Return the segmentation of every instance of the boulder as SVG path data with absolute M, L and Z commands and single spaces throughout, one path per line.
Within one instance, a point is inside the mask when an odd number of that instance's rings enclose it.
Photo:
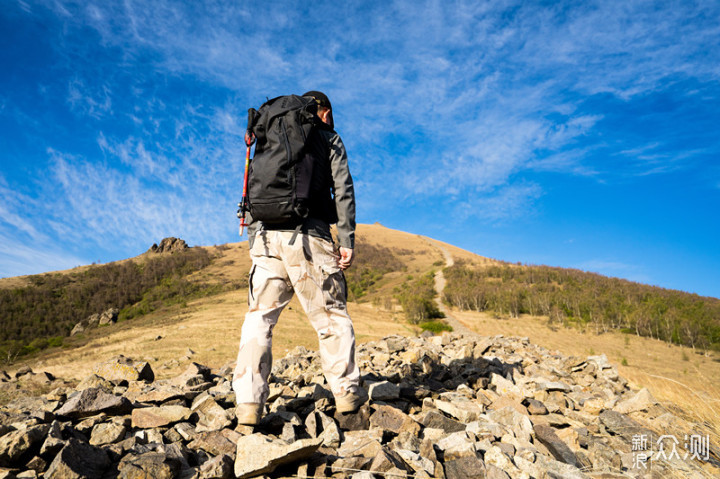
M 278 466 L 303 460 L 308 458 L 322 445 L 323 439 L 303 439 L 290 444 L 275 440 L 261 434 L 253 434 L 240 438 L 237 444 L 237 451 L 235 462 L 234 472 L 237 479 L 252 477 L 274 471 Z

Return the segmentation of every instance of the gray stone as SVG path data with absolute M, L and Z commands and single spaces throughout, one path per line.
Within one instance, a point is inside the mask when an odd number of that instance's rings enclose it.
M 369 471 L 375 473 L 381 473 L 384 475 L 391 475 L 391 471 L 395 469 L 405 472 L 407 471 L 407 466 L 401 457 L 396 452 L 384 447 L 382 447 L 380 451 L 373 459 L 369 467 Z
M 484 462 L 479 458 L 471 456 L 467 456 L 461 458 L 445 462 L 444 467 L 445 477 L 449 479 L 482 479 L 486 478 L 486 471 Z
M 256 476 L 274 471 L 278 466 L 303 460 L 311 456 L 322 444 L 322 439 L 308 439 L 300 440 L 290 444 L 278 441 L 274 441 L 270 438 L 261 434 L 254 434 L 240 438 L 237 443 L 237 451 L 235 462 L 234 473 L 238 479 Z
M 634 412 L 643 411 L 647 410 L 658 403 L 656 399 L 652 395 L 647 388 L 643 388 L 631 397 L 617 404 L 613 408 L 614 411 L 624 414 L 628 414 Z
M 435 401 L 435 407 L 456 419 L 465 423 L 471 422 L 477 420 L 484 412 L 482 405 L 472 400 L 461 394 L 455 393 L 446 393 L 440 396 L 442 398 Z
M 505 471 L 501 469 L 496 466 L 490 464 L 486 464 L 486 475 L 487 479 L 510 479 L 510 476 Z
M 603 355 L 591 356 L 587 357 L 587 362 L 594 363 L 598 369 L 608 369 L 613 367 L 605 354 L 601 354 Z
M 162 452 L 147 452 L 140 454 L 130 454 L 122 458 L 118 466 L 118 479 L 142 479 L 146 478 L 161 479 L 171 479 L 176 478 L 181 468 L 181 462 L 176 458 L 170 456 Z
M 224 455 L 216 456 L 203 463 L 199 470 L 198 479 L 229 479 L 233 477 L 233 460 L 230 456 L 223 454 Z
M 130 403 L 126 398 L 111 394 L 102 388 L 91 388 L 82 391 L 69 399 L 62 407 L 54 413 L 58 416 L 62 416 L 74 419 L 82 418 L 92 416 L 100 413 L 115 414 L 124 414 L 130 411 L 131 407 Z
M 340 444 L 341 436 L 339 428 L 333 419 L 320 411 L 314 411 L 308 415 L 305 424 L 307 430 L 311 437 L 315 438 L 319 437 L 323 439 L 323 446 L 337 448 Z
M 110 308 L 102 313 L 99 318 L 98 325 L 101 326 L 112 324 L 117 322 L 118 317 L 119 313 L 119 309 L 115 308 Z
M 570 386 L 562 382 L 558 381 L 537 381 L 536 383 L 538 390 L 555 391 L 570 392 L 571 390 Z
M 101 478 L 110 465 L 110 460 L 105 451 L 87 443 L 71 438 L 63 448 L 56 456 L 45 473 L 44 477 L 48 479 L 82 479 Z
M 528 413 L 532 415 L 544 415 L 548 414 L 548 410 L 542 402 L 531 398 L 527 398 L 525 402 Z
M 198 415 L 198 420 L 196 424 L 196 432 L 202 432 L 220 430 L 230 426 L 231 422 L 230 414 L 223 408 L 211 397 L 207 395 L 195 401 L 190 410 Z
M 192 412 L 188 407 L 170 405 L 168 406 L 162 406 L 142 408 L 137 408 L 132 411 L 132 427 L 139 428 L 152 428 L 166 426 L 186 420 L 189 418 Z
M 396 385 L 388 381 L 381 381 L 370 385 L 368 392 L 371 401 L 382 401 L 395 400 L 400 397 L 400 388 Z
M 565 442 L 562 441 L 557 435 L 552 427 L 545 425 L 535 425 L 534 430 L 536 438 L 547 448 L 556 459 L 563 462 L 571 465 L 578 468 L 580 465 L 575 455 Z
M 48 424 L 40 424 L 23 429 L 11 431 L 0 437 L 0 466 L 6 467 L 20 464 L 24 456 L 33 446 L 41 444 L 44 440 L 51 426 Z
M 371 426 L 369 420 L 371 412 L 370 407 L 367 403 L 362 406 L 354 413 L 335 413 L 334 417 L 340 429 L 345 431 L 366 430 Z
M 466 429 L 466 425 L 460 422 L 447 417 L 439 412 L 431 410 L 425 413 L 420 419 L 420 423 L 427 428 L 441 429 L 448 433 L 463 431 Z
M 148 362 L 142 361 L 135 361 L 122 355 L 120 355 L 106 362 L 99 365 L 95 368 L 94 373 L 108 380 L 143 381 L 153 382 L 154 378 L 154 373 Z
M 657 435 L 627 416 L 618 412 L 610 410 L 604 410 L 599 416 L 601 422 L 606 427 L 608 431 L 615 435 L 621 436 L 629 440 L 633 435 L 643 434 L 647 435 L 649 442 L 655 443 Z
M 515 432 L 516 437 L 529 441 L 532 430 L 532 424 L 528 416 L 521 413 L 511 407 L 506 407 L 502 409 L 488 412 L 487 417 L 492 421 L 508 427 Z
M 477 456 L 477 451 L 474 438 L 467 432 L 463 431 L 450 434 L 437 442 L 436 447 L 442 451 L 445 461 L 462 458 L 468 456 Z
M 422 457 L 419 453 L 405 449 L 396 449 L 395 451 L 402 459 L 409 466 L 416 472 L 424 471 L 430 476 L 435 476 L 435 465 L 432 460 Z
M 95 374 L 91 374 L 91 375 L 85 378 L 76 386 L 76 390 L 81 391 L 86 389 L 95 388 L 101 388 L 105 389 L 109 392 L 113 390 L 114 384 L 110 381 L 102 377 Z
M 197 434 L 188 445 L 188 448 L 198 450 L 202 450 L 214 456 L 225 454 L 235 458 L 236 448 L 235 443 L 227 437 L 227 434 L 224 429 L 223 431 L 213 431 Z
M 100 423 L 95 426 L 92 431 L 89 443 L 93 445 L 102 445 L 115 443 L 123 440 L 127 431 L 126 427 L 122 424 L 110 423 Z
M 337 451 L 339 456 L 343 457 L 352 456 L 358 456 L 373 457 L 378 454 L 382 447 L 383 434 L 382 430 L 375 429 L 367 431 L 350 431 L 345 433 L 343 441 Z
M 370 427 L 375 427 L 398 434 L 402 432 L 409 432 L 415 434 L 420 433 L 420 425 L 413 419 L 401 411 L 393 407 L 385 405 L 379 405 L 370 417 Z

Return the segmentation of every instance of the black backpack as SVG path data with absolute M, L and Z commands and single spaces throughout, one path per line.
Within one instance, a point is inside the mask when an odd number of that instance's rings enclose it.
M 248 207 L 253 219 L 261 221 L 266 225 L 295 224 L 299 227 L 308 215 L 311 196 L 314 161 L 312 157 L 306 150 L 306 142 L 321 121 L 317 115 L 317 103 L 313 98 L 289 95 L 272 99 L 263 104 L 258 110 L 250 109 L 249 114 L 248 130 L 255 135 L 257 142 L 254 156 L 250 164 L 247 195 Z

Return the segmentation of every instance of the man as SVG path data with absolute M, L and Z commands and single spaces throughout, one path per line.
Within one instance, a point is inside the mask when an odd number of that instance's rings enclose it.
M 354 257 L 355 213 L 354 189 L 345 148 L 339 136 L 333 129 L 332 105 L 323 92 L 309 91 L 302 96 L 314 98 L 317 104 L 317 115 L 321 121 L 307 140 L 305 150 L 313 156 L 312 194 L 309 204 L 309 216 L 304 220 L 298 234 L 297 223 L 274 225 L 252 223 L 248 231 L 252 264 L 249 279 L 249 306 L 242 329 L 238 355 L 232 383 L 238 405 L 236 411 L 239 424 L 255 425 L 259 422 L 269 391 L 267 382 L 272 366 L 272 332 L 281 312 L 296 293 L 319 338 L 319 350 L 324 373 L 335 399 L 337 413 L 355 412 L 367 399 L 367 394 L 359 385 L 359 372 L 355 358 L 355 339 L 353 326 L 346 307 L 346 286 L 342 272 L 352 264 Z M 340 250 L 336 254 L 329 226 L 336 223 Z

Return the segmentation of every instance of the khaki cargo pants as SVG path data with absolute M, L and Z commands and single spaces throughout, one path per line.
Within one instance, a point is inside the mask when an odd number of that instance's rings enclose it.
M 259 230 L 256 235 L 251 253 L 253 263 L 249 279 L 249 308 L 242 327 L 240 344 L 232 384 L 238 403 L 255 403 L 264 404 L 269 394 L 268 379 L 272 365 L 272 333 L 281 312 L 291 299 L 294 291 L 319 337 L 319 351 L 325 376 L 333 394 L 338 398 L 349 392 L 355 392 L 359 386 L 359 372 L 355 358 L 355 337 L 352 323 L 346 309 L 346 287 L 343 275 L 337 264 L 337 258 L 332 242 L 300 233 L 292 246 L 288 244 L 294 232 Z

